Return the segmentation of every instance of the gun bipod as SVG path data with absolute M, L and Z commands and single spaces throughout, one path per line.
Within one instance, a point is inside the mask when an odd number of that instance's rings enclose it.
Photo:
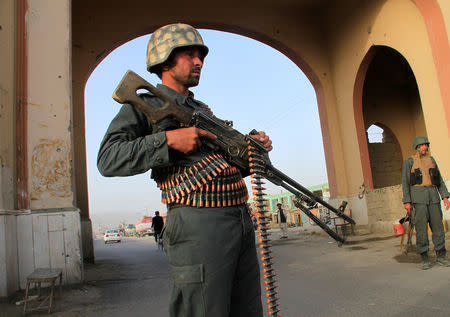
M 333 212 L 340 217 L 354 225 L 355 221 L 344 213 L 347 202 L 343 201 L 340 207 L 337 209 L 330 205 L 301 185 L 280 171 L 275 168 L 270 164 L 266 164 L 263 169 L 262 173 L 265 178 L 275 184 L 284 188 L 295 195 L 294 205 L 300 209 L 311 219 L 325 231 L 334 239 L 338 242 L 338 247 L 345 243 L 345 238 L 342 237 L 336 232 L 331 229 L 310 211 L 310 208 L 313 208 L 320 204 Z M 302 204 L 305 203 L 308 207 Z
M 345 205 L 342 209 L 341 207 L 337 209 L 315 195 L 310 191 L 306 188 L 294 180 L 271 165 L 270 164 L 266 164 L 264 172 L 264 177 L 273 183 L 277 185 L 281 186 L 289 191 L 295 195 L 303 198 L 303 199 L 308 205 L 312 206 L 317 203 L 319 203 L 340 217 L 352 224 L 355 224 L 355 221 L 350 217 L 344 213 Z M 342 202 L 346 204 L 346 202 Z
M 293 200 L 294 204 L 294 205 L 300 209 L 311 219 L 334 239 L 338 242 L 338 247 L 342 246 L 342 244 L 344 244 L 346 240 L 337 233 L 330 228 L 324 223 L 316 216 L 305 206 L 302 203 L 302 199 L 297 197 Z

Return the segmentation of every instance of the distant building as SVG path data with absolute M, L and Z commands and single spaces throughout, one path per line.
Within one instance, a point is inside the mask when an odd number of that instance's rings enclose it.
M 270 225 L 273 229 L 278 227 L 277 222 L 278 222 L 277 215 L 277 204 L 281 203 L 283 208 L 288 214 L 288 226 L 302 226 L 306 228 L 315 225 L 309 218 L 308 216 L 295 206 L 293 202 L 295 195 L 289 192 L 283 192 L 281 193 L 262 196 L 267 200 L 265 208 L 271 215 L 272 219 Z M 317 196 L 321 197 L 323 200 L 327 201 L 330 196 L 328 184 L 326 183 L 306 188 Z M 311 212 L 322 219 L 327 216 L 327 209 L 320 206 L 317 208 L 311 209 Z M 255 203 L 253 199 L 249 199 L 248 203 L 253 213 L 256 209 L 254 203 Z

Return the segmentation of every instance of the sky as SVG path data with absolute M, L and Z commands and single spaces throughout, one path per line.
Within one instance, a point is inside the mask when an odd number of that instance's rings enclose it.
M 270 136 L 274 148 L 269 155 L 273 165 L 287 175 L 306 187 L 327 183 L 327 178 L 322 138 L 315 91 L 309 81 L 300 69 L 283 54 L 268 46 L 252 39 L 229 33 L 209 30 L 199 30 L 205 43 L 209 48 L 209 53 L 204 62 L 199 86 L 191 89 L 197 99 L 209 105 L 218 118 L 233 121 L 235 129 L 246 134 L 253 129 L 264 131 Z M 100 224 L 104 227 L 117 227 L 120 222 L 134 223 L 145 215 L 153 215 L 156 210 L 165 212 L 166 208 L 160 201 L 160 193 L 150 176 L 150 172 L 132 177 L 116 177 L 108 178 L 100 175 L 96 166 L 96 159 L 100 143 L 110 123 L 121 107 L 111 96 L 121 79 L 129 68 L 154 85 L 160 82 L 156 75 L 148 73 L 146 69 L 146 48 L 150 35 L 146 35 L 135 39 L 116 49 L 102 61 L 90 76 L 85 89 L 85 106 L 87 162 L 90 215 L 96 230 Z M 266 186 L 268 194 L 277 194 L 286 190 L 267 182 Z

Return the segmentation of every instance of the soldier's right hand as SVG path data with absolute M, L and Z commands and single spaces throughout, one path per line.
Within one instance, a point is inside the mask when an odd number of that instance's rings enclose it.
M 404 207 L 408 214 L 409 215 L 411 211 L 412 207 L 411 203 L 406 203 L 405 202 Z
M 205 130 L 194 127 L 189 127 L 187 128 L 183 128 L 172 130 L 166 131 L 167 144 L 169 148 L 179 151 L 185 154 L 188 154 L 196 151 L 200 148 L 201 144 L 200 138 L 207 138 L 213 140 L 217 138 L 215 135 Z

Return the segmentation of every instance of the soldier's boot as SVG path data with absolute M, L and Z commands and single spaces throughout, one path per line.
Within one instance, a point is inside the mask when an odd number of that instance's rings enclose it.
M 437 258 L 436 259 L 436 263 L 442 266 L 449 267 L 450 265 L 450 264 L 446 257 L 446 250 L 444 249 L 443 249 L 436 251 L 436 253 Z
M 428 252 L 423 252 L 422 254 L 421 252 L 422 262 L 422 270 L 427 270 L 431 268 L 431 266 L 428 256 Z

